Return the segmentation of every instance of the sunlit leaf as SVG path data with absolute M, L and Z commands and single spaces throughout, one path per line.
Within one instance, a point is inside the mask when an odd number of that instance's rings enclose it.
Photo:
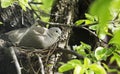
M 74 59 L 67 62 L 75 67 L 77 65 L 82 65 L 81 61 L 77 59 Z
M 99 23 L 97 27 L 97 33 L 101 39 L 101 33 L 102 35 L 102 36 L 106 34 L 108 30 L 108 25 L 107 25 L 109 21 L 110 19 L 111 21 L 111 17 L 109 8 L 112 0 L 95 0 L 95 2 L 91 5 L 90 9 L 90 13 L 93 15 L 97 16 L 99 20 L 98 19 Z
M 26 11 L 26 7 L 29 7 L 27 8 L 31 9 L 28 3 L 28 0 L 19 0 L 19 3 L 22 8 L 22 9 Z
M 88 70 L 87 69 L 86 74 L 94 74 L 94 71 L 90 70 Z
M 81 41 L 81 45 L 79 46 L 75 46 L 72 48 L 76 51 L 78 52 L 76 53 L 82 54 L 80 55 L 86 56 L 86 54 L 85 49 L 89 51 L 91 50 L 91 46 L 82 42 Z
M 84 70 L 81 66 L 77 65 L 74 70 L 74 73 L 72 74 L 84 74 Z
M 88 28 L 92 30 L 97 30 L 97 25 L 93 25 Z
M 89 14 L 85 13 L 85 17 L 89 20 L 94 21 L 96 19 L 94 17 Z
M 108 48 L 106 52 L 106 56 L 108 57 L 109 55 L 110 57 L 111 53 L 112 55 L 115 49 L 115 47 L 110 47 L 112 48 Z
M 88 25 L 94 23 L 94 21 L 89 20 L 85 20 L 85 24 Z
M 34 0 L 34 2 L 42 2 L 42 4 L 38 5 L 39 4 L 35 5 L 32 5 L 34 10 L 39 10 L 38 14 L 40 14 L 41 18 L 42 21 L 47 22 L 48 22 L 50 18 L 50 14 L 49 16 L 52 6 L 52 5 L 54 1 L 55 0 Z
M 91 63 L 91 61 L 87 58 L 85 58 L 84 61 L 84 67 L 87 68 Z
M 117 63 L 120 68 L 120 55 L 119 55 L 116 53 L 114 53 L 114 55 L 111 60 L 110 63 L 111 63 L 116 60 Z
M 103 64 L 103 65 L 108 72 L 117 72 L 117 69 L 110 69 L 109 66 L 104 63 Z
M 81 23 L 84 23 L 86 21 L 84 20 L 79 20 L 74 23 L 78 26 L 83 24 Z
M 107 74 L 104 68 L 101 66 L 97 64 L 92 64 L 88 67 L 96 73 L 94 74 Z
M 102 60 L 106 58 L 106 49 L 102 47 L 97 47 L 95 51 L 95 56 L 97 59 L 98 60 Z
M 109 44 L 113 44 L 115 46 L 119 49 L 120 49 L 120 28 L 114 32 L 114 36 L 113 37 L 110 41 Z
M 5 8 L 9 6 L 14 3 L 14 0 L 1 0 L 1 4 L 2 8 Z
M 62 65 L 61 68 L 60 66 L 58 70 L 60 71 L 58 72 L 64 72 L 70 70 L 74 68 L 78 65 L 80 66 L 81 64 L 80 60 L 75 59 L 73 60 L 67 62 L 69 63 Z
M 120 6 L 120 0 L 112 0 L 111 7 L 113 9 L 119 9 L 120 8 L 119 4 Z
M 61 66 L 60 66 L 58 70 L 59 72 L 63 72 L 68 71 L 74 68 L 74 66 L 70 64 L 65 64 Z
M 24 6 L 20 1 L 19 5 L 20 5 L 22 9 L 26 11 L 26 6 Z
M 47 12 L 50 12 L 52 4 L 53 4 L 54 0 L 41 0 L 43 4 L 43 5 L 40 6 L 41 9 Z

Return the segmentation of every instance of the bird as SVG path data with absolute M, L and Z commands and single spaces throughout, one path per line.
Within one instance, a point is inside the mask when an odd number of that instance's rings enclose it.
M 60 37 L 62 32 L 60 28 L 56 27 L 52 27 L 48 29 L 49 28 L 41 27 L 33 26 L 29 28 L 23 28 L 11 31 L 6 33 L 6 34 L 12 43 L 14 43 L 18 45 L 19 46 L 30 47 L 38 49 L 47 49 L 48 48 L 58 41 L 59 37 Z

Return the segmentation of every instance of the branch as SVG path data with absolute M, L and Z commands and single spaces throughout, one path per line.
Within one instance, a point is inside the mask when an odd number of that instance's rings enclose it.
M 32 2 L 34 1 L 28 3 L 33 4 L 39 5 L 44 3 L 40 2 Z
M 65 49 L 61 48 L 57 48 L 55 51 L 55 53 L 62 52 L 67 54 L 71 54 L 76 56 L 80 59 L 83 59 L 84 57 L 76 52 L 72 50 Z
M 92 31 L 85 27 L 81 27 L 86 30 L 93 35 L 98 39 L 100 39 L 103 43 L 108 44 L 108 43 L 101 39 Z
M 15 63 L 15 65 L 17 69 L 17 74 L 23 74 L 21 72 L 21 68 L 16 55 L 13 47 L 10 47 L 10 52 L 12 56 Z
M 37 18 L 41 19 L 41 18 L 35 11 L 30 3 L 29 2 L 29 6 L 30 6 L 32 11 L 34 12 L 32 13 L 36 13 L 34 14 L 38 17 Z
M 86 27 L 98 24 L 98 22 L 96 22 L 89 24 L 84 24 L 77 26 L 75 25 L 77 24 L 70 24 L 58 23 L 50 22 L 46 22 L 39 20 L 36 21 L 40 24 L 48 25 L 46 24 L 49 24 L 51 26 L 57 26 L 70 27 L 80 27 L 78 28 Z
M 45 74 L 44 66 L 41 58 L 39 55 L 38 56 L 37 54 L 38 58 L 41 68 L 41 73 L 44 74 Z

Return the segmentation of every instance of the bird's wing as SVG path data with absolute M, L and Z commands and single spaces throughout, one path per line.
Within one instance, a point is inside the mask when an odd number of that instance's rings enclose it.
M 30 45 L 30 47 L 43 48 L 43 45 L 42 45 L 47 36 L 47 33 L 48 29 L 43 27 L 38 27 L 34 26 L 29 28 L 24 28 L 16 30 L 11 31 L 5 34 L 9 36 L 10 41 L 14 42 L 12 43 L 17 43 L 19 45 L 24 46 L 28 47 L 27 46 L 29 47 Z
M 35 26 L 30 29 L 32 30 L 27 30 L 31 28 L 23 28 L 11 31 L 6 33 L 6 35 L 8 35 L 10 40 L 12 40 L 14 42 L 18 41 L 23 35 L 29 34 L 31 33 L 31 34 L 35 35 L 39 35 L 39 36 L 44 34 L 47 29 L 43 27 L 39 27 Z M 28 32 L 28 33 L 25 32 L 29 31 Z M 25 33 L 26 33 L 27 34 L 25 34 Z
M 24 33 L 26 33 L 24 32 L 28 29 L 27 28 L 23 28 L 21 29 L 15 30 L 5 33 L 5 34 L 9 36 L 9 38 L 12 42 L 16 42 L 20 39 L 23 34 Z
M 44 35 L 44 33 L 49 29 L 42 27 L 33 27 L 32 30 L 33 33 L 34 31 L 34 34 L 38 35 L 41 36 L 39 35 Z

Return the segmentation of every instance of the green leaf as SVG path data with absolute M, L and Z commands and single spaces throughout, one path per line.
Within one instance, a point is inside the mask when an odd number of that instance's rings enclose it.
M 78 53 L 84 56 L 86 56 L 86 53 L 84 49 L 81 49 L 84 47 L 80 46 L 74 46 L 73 49 Z
M 94 21 L 89 20 L 85 20 L 85 24 L 88 25 L 94 23 Z
M 72 74 L 84 74 L 84 70 L 85 72 L 84 68 L 80 67 L 82 66 L 77 65 L 74 70 L 74 73 Z
M 117 63 L 120 68 L 120 55 L 116 53 L 114 53 L 114 56 Z
M 85 20 L 79 20 L 74 23 L 78 26 L 85 22 Z
M 112 39 L 110 40 L 109 44 L 111 44 L 115 46 L 119 49 L 120 49 L 120 27 L 119 29 L 115 31 Z
M 42 2 L 42 4 L 40 5 L 36 4 L 38 5 L 32 5 L 33 9 L 36 10 L 36 9 L 40 11 L 38 14 L 40 14 L 41 18 L 42 21 L 47 22 L 48 22 L 50 18 L 50 14 L 49 16 L 51 9 L 51 8 L 53 4 L 53 2 L 56 0 L 33 0 L 36 2 Z
M 41 0 L 43 4 L 43 5 L 40 6 L 41 9 L 47 12 L 50 12 L 52 4 L 53 4 L 54 0 Z
M 26 11 L 26 6 L 24 6 L 20 1 L 19 4 L 20 5 L 22 9 Z
M 67 62 L 75 67 L 77 65 L 82 65 L 81 61 L 76 59 L 74 59 Z
M 110 60 L 110 63 L 113 63 L 115 61 L 115 57 L 113 55 Z
M 111 20 L 111 17 L 109 8 L 112 0 L 95 0 L 95 2 L 91 5 L 90 9 L 90 13 L 93 15 L 97 16 L 99 18 L 98 22 L 99 20 L 99 23 L 97 27 L 97 33 L 100 38 L 104 35 L 105 36 L 108 30 L 108 25 L 106 25 L 110 22 L 108 21 Z
M 95 51 L 95 56 L 97 59 L 98 60 L 102 60 L 106 58 L 106 49 L 102 47 L 97 47 Z
M 80 61 L 81 60 L 73 59 L 75 60 L 68 61 L 68 63 L 63 65 L 61 67 L 60 66 L 58 70 L 60 71 L 58 72 L 64 72 L 70 70 L 74 68 L 78 65 L 82 65 Z
M 85 58 L 84 61 L 84 67 L 87 68 L 91 63 L 91 61 L 87 58 Z
M 19 0 L 19 4 L 22 8 L 22 9 L 26 11 L 26 7 L 28 7 L 30 10 L 31 8 L 28 3 L 28 0 Z
M 65 64 L 59 67 L 58 71 L 61 72 L 69 71 L 70 70 L 74 68 L 75 67 L 71 64 L 67 64 L 69 63 Z
M 94 71 L 90 70 L 87 70 L 85 74 L 94 74 Z
M 112 0 L 111 7 L 113 9 L 120 9 L 120 5 L 119 7 L 120 3 L 120 0 Z
M 79 46 L 75 46 L 72 48 L 76 51 L 78 52 L 76 53 L 82 54 L 80 55 L 86 56 L 86 54 L 85 49 L 89 51 L 91 50 L 91 46 L 82 42 L 81 41 L 81 45 Z
M 96 73 L 94 74 L 107 74 L 104 68 L 101 66 L 97 64 L 92 64 L 88 67 Z
M 115 52 L 115 47 L 110 47 L 112 48 L 108 48 L 106 52 L 106 56 L 111 56 L 109 55 L 113 54 L 114 50 Z
M 1 4 L 2 8 L 5 8 L 9 6 L 14 3 L 14 0 L 1 0 Z
M 89 14 L 85 13 L 85 16 L 88 20 L 93 21 L 95 20 L 95 18 Z
M 108 72 L 117 72 L 117 69 L 111 69 L 107 66 L 109 65 L 106 65 L 104 62 L 103 65 Z
M 93 25 L 88 28 L 92 30 L 97 30 L 97 25 Z

